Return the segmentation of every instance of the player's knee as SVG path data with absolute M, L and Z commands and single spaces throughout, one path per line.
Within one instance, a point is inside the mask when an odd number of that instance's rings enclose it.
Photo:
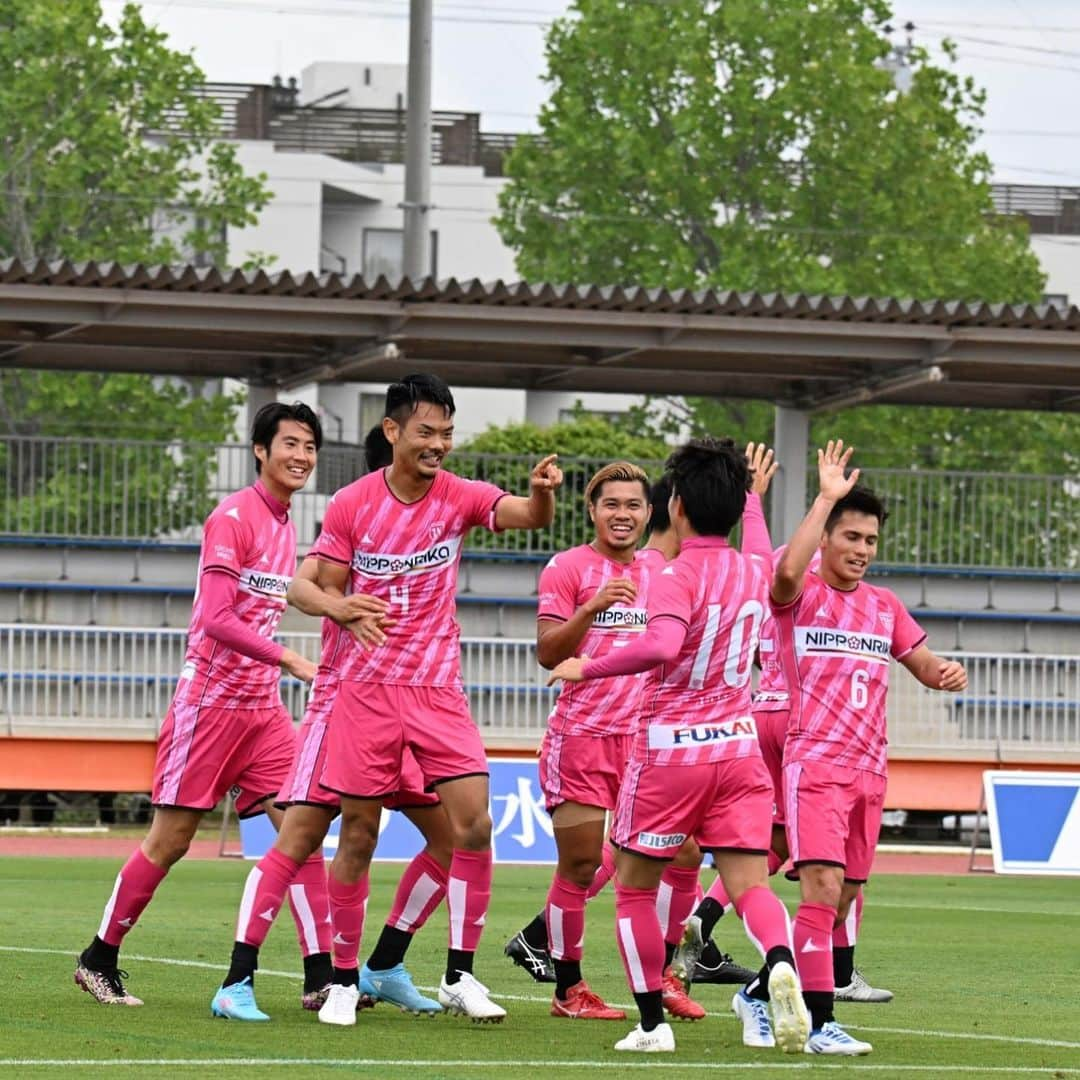
M 143 846 L 144 853 L 149 861 L 162 869 L 169 869 L 186 855 L 190 847 L 191 838 L 184 834 L 171 832 L 161 835 L 148 837 Z
M 561 877 L 583 888 L 587 888 L 592 884 L 597 870 L 600 864 L 598 860 L 590 856 L 578 857 L 560 858 L 558 866 L 558 872 Z
M 491 844 L 492 821 L 490 817 L 485 811 L 465 821 L 457 823 L 454 832 L 454 846 L 464 850 L 475 851 L 487 850 Z
M 343 854 L 351 861 L 364 861 L 365 867 L 373 855 L 378 839 L 378 818 L 371 822 L 365 818 L 355 818 L 342 822 L 339 835 L 339 852 Z

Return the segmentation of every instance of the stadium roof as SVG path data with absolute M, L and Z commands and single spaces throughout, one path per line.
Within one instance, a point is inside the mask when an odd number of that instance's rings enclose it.
M 439 373 L 452 384 L 553 390 L 699 394 L 766 399 L 795 408 L 822 409 L 863 401 L 1080 411 L 1080 309 L 1042 306 L 774 294 L 444 280 L 365 282 L 361 277 L 41 261 L 33 263 L 0 260 L 0 365 L 13 368 L 68 369 L 237 377 L 286 389 L 321 380 L 386 381 L 418 367 Z

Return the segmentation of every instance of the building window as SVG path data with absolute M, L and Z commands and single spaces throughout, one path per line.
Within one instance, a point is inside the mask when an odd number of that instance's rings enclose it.
M 1066 310 L 1069 306 L 1069 299 L 1068 294 L 1058 293 L 1048 293 L 1043 295 L 1042 299 L 1042 303 L 1046 305 L 1051 305 L 1061 310 Z
M 368 433 L 374 426 L 381 423 L 384 415 L 385 395 L 381 394 L 360 392 L 358 400 L 359 420 L 359 428 L 358 443 L 362 444 Z
M 381 274 L 396 284 L 403 276 L 403 229 L 382 229 L 370 228 L 363 231 L 363 279 L 368 282 L 374 282 Z M 434 230 L 430 234 L 430 276 L 437 277 L 438 234 Z

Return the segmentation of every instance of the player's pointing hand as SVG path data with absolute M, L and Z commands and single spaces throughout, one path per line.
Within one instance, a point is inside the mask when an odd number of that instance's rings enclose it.
M 541 460 L 533 469 L 530 476 L 530 486 L 533 491 L 554 492 L 563 483 L 563 471 L 556 465 L 558 454 L 552 454 Z

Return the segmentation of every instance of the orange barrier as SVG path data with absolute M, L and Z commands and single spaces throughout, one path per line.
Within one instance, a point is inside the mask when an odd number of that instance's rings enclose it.
M 0 788 L 8 790 L 80 791 L 91 792 L 147 792 L 151 788 L 156 745 L 153 741 L 13 737 L 0 739 Z
M 16 737 L 0 739 L 0 790 L 126 792 L 150 791 L 156 746 L 152 741 L 69 739 Z M 1075 771 L 1076 762 L 999 761 L 901 758 L 890 760 L 886 807 L 892 809 L 941 811 L 973 811 L 980 805 L 983 770 L 996 768 Z M 488 748 L 501 756 L 535 758 L 535 749 L 516 747 L 504 749 Z
M 1028 760 L 1005 762 L 995 760 L 901 759 L 890 759 L 885 807 L 891 809 L 970 812 L 978 809 L 982 796 L 982 775 L 985 770 L 1002 768 L 1038 771 L 1076 771 L 1076 762 L 1044 762 Z

